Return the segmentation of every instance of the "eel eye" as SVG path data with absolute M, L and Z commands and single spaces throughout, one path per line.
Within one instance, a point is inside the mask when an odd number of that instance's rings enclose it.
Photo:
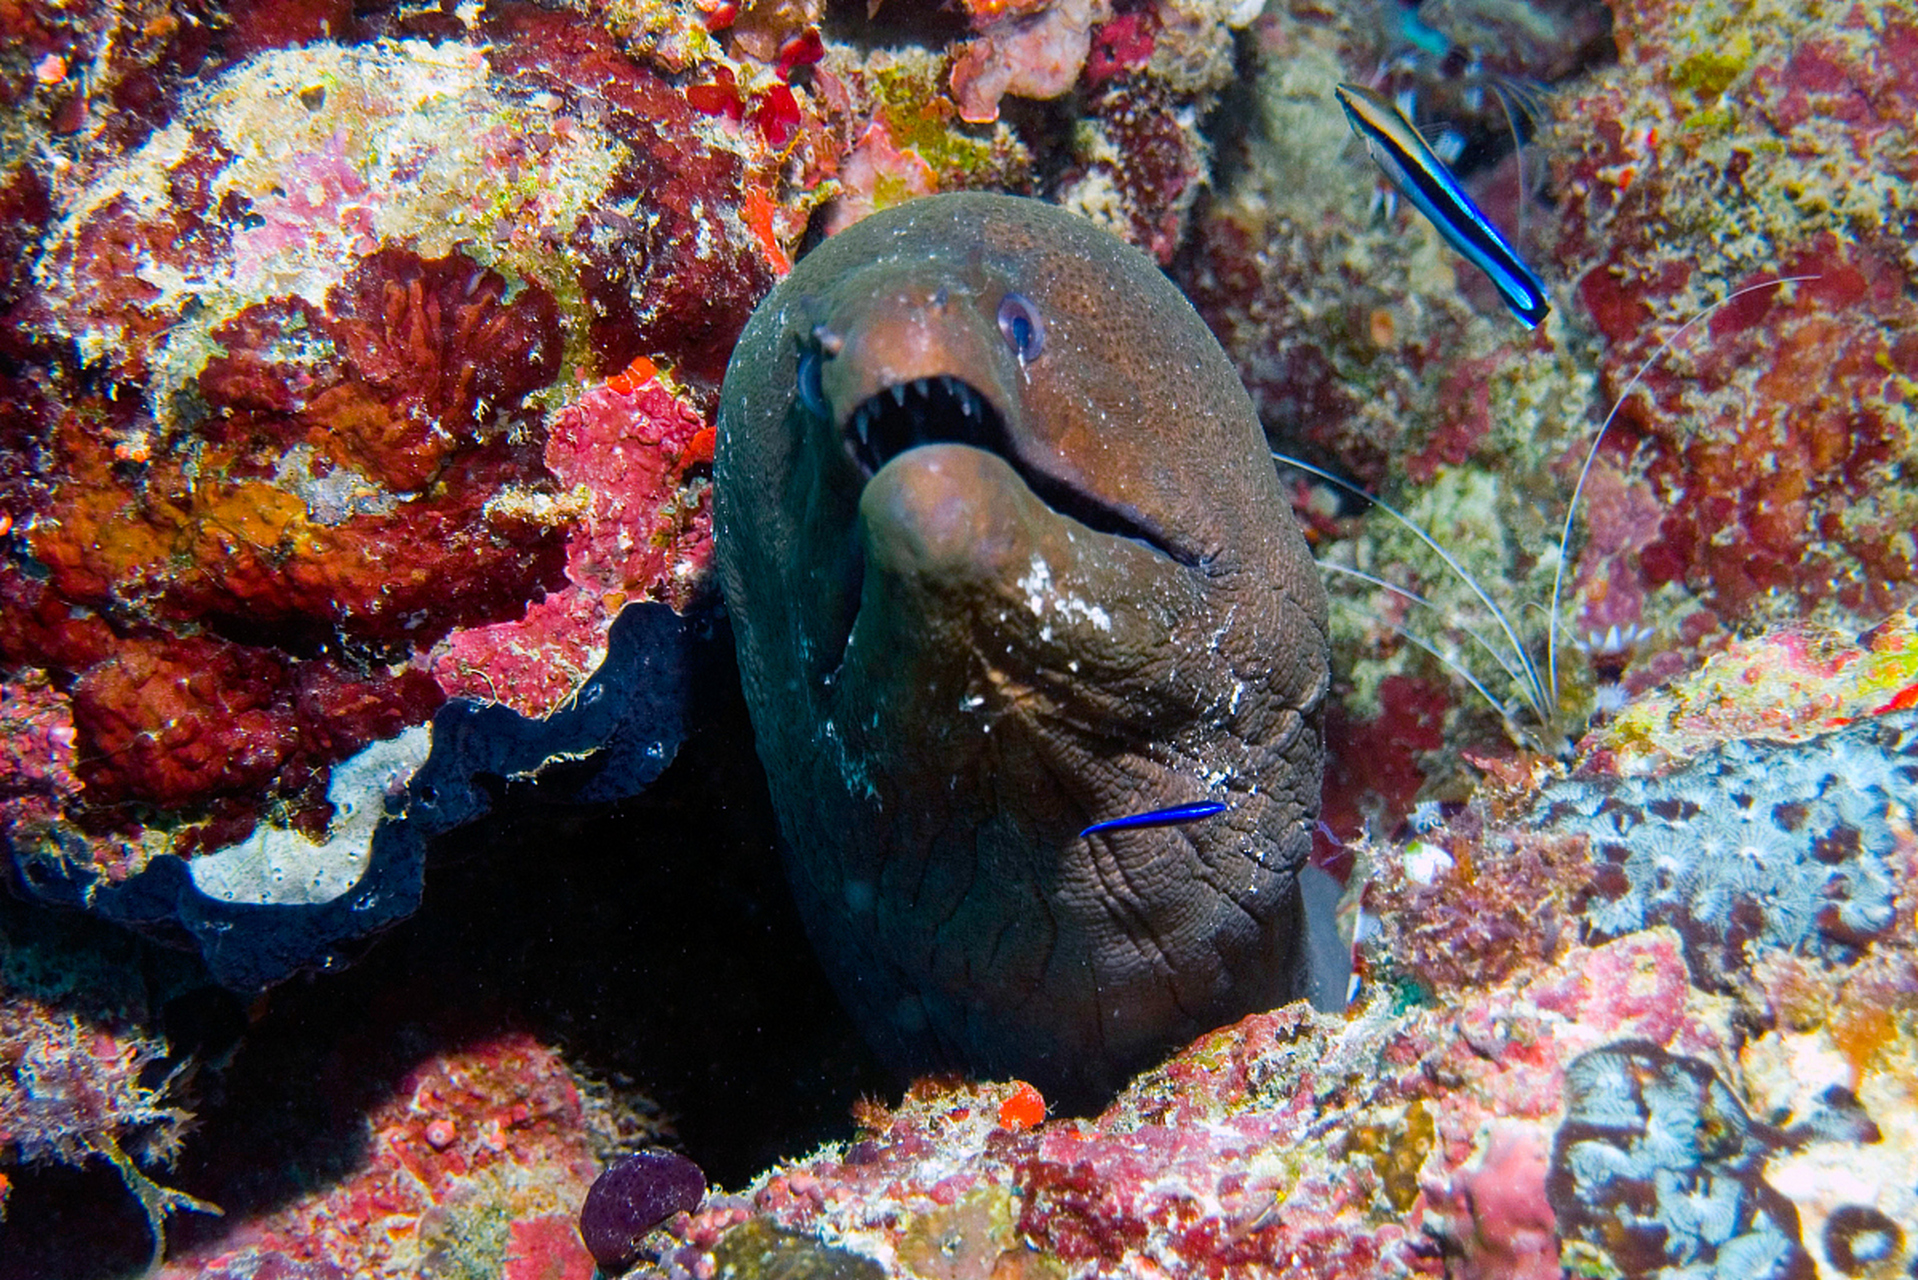
M 997 321 L 1002 335 L 1022 363 L 1029 363 L 1040 355 L 1044 346 L 1044 326 L 1037 306 L 1020 293 L 1012 292 L 1005 295 L 998 308 Z
M 799 352 L 796 371 L 797 392 L 801 403 L 808 412 L 822 419 L 831 420 L 830 408 L 825 395 L 822 378 L 823 356 L 819 349 L 805 345 Z

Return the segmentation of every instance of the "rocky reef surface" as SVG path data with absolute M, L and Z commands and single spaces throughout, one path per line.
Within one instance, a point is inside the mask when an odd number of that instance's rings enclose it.
M 1918 1275 L 1918 1029 L 1913 598 L 1918 376 L 1918 11 L 1892 3 L 1199 0 L 968 0 L 951 7 L 790 0 L 386 5 L 309 0 L 22 2 L 0 8 L 0 811 L 9 886 L 0 931 L 0 1277 L 125 1274 L 169 1231 L 177 1276 L 591 1276 L 572 1218 L 601 1162 L 646 1140 L 683 1141 L 719 1188 L 646 1240 L 648 1267 L 691 1275 L 1347 1274 Z M 1513 639 L 1423 541 L 1367 503 L 1299 471 L 1294 502 L 1341 597 L 1323 860 L 1347 873 L 1361 984 L 1346 1017 L 1275 1010 L 1200 1040 L 1093 1117 L 1049 1119 L 1014 1082 L 924 1081 L 801 1160 L 872 1076 L 801 958 L 737 718 L 713 689 L 709 497 L 716 384 L 746 314 L 812 238 L 916 194 L 968 187 L 1046 196 L 1155 253 L 1239 363 L 1275 444 L 1414 517 L 1502 604 Z M 1389 209 L 1329 93 L 1343 79 L 1401 94 L 1553 289 L 1553 316 L 1528 335 L 1414 213 Z M 718 1111 L 759 1136 L 702 1153 Z M 1569 527 L 1559 539 L 1595 430 L 1617 404 Z M 742 1084 L 733 1063 L 772 1056 L 777 1083 Z M 328 1063 L 317 1098 L 291 1096 L 314 1060 Z M 579 816 L 611 805 L 636 838 Z M 1550 677 L 1507 698 L 1529 662 Z
M 659 1232 L 655 1263 L 667 1274 L 714 1275 L 742 1231 L 797 1233 L 844 1274 L 910 1276 L 1259 1274 L 1488 1276 L 1906 1275 L 1917 1260 L 1918 885 L 1918 714 L 1886 705 L 1912 700 L 1918 657 L 1910 614 L 1857 648 L 1828 641 L 1826 674 L 1732 701 L 1726 681 L 1751 689 L 1794 663 L 1801 637 L 1754 644 L 1676 687 L 1666 708 L 1590 740 L 1573 772 L 1500 770 L 1475 801 L 1401 844 L 1362 847 L 1357 953 L 1363 986 L 1344 1016 L 1315 1015 L 1299 1004 L 1208 1035 L 1135 1083 L 1098 1118 L 1029 1124 L 1015 1108 L 1017 1086 L 924 1081 L 896 1108 L 864 1107 L 855 1139 L 785 1165 Z M 1864 689 L 1828 678 L 1875 668 Z

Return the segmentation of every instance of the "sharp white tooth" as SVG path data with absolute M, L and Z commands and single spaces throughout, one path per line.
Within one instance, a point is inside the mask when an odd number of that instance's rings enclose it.
M 852 424 L 860 444 L 865 447 L 870 448 L 869 432 L 870 422 L 869 414 L 863 407 L 855 414 Z
M 962 415 L 969 419 L 975 416 L 976 408 L 974 396 L 967 390 L 962 389 L 960 393 L 960 404 Z
M 906 396 L 906 388 L 905 384 L 893 384 L 890 390 L 895 402 L 896 406 L 903 407 Z

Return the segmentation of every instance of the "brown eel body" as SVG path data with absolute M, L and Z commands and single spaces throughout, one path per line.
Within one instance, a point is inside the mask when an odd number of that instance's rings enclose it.
M 902 1071 L 956 1068 L 1029 1080 L 1069 1106 L 1089 1106 L 1182 1040 L 1342 979 L 1313 969 L 1299 881 L 1320 799 L 1322 704 L 1328 684 L 1325 598 L 1246 393 L 1201 319 L 1148 258 L 1086 221 L 1038 201 L 974 194 L 924 198 L 865 219 L 808 254 L 752 315 L 725 376 L 715 471 L 717 552 L 755 732 L 786 842 L 789 877 L 821 960 L 870 1041 Z M 1204 820 L 1079 834 L 1098 821 L 1211 799 L 1228 808 Z

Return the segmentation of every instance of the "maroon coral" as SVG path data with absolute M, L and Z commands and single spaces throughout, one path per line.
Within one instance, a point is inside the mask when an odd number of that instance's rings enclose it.
M 773 185 L 772 174 L 750 173 L 740 153 L 707 145 L 699 136 L 697 112 L 663 77 L 627 56 L 606 30 L 577 17 L 511 2 L 488 7 L 484 32 L 495 42 L 488 52 L 504 81 L 522 94 L 553 94 L 575 111 L 600 116 L 601 127 L 633 150 L 606 192 L 567 238 L 592 312 L 591 339 L 603 373 L 615 373 L 637 356 L 663 357 L 686 373 L 717 385 L 746 317 L 775 280 L 772 264 L 740 212 L 740 193 Z M 803 113 L 791 129 L 818 128 Z
M 1150 83 L 1116 82 L 1092 95 L 1087 102 L 1088 122 L 1109 142 L 1111 151 L 1073 166 L 1061 179 L 1061 193 L 1069 202 L 1076 187 L 1095 180 L 1103 187 L 1119 193 L 1119 224 L 1110 229 L 1167 264 L 1184 241 L 1187 215 L 1207 174 L 1207 153 L 1198 133 L 1181 121 L 1181 97 Z
M 1918 363 L 1908 226 L 1876 214 L 1825 216 L 1819 200 L 1785 202 L 1778 192 L 1878 179 L 1887 166 L 1907 182 L 1918 174 L 1918 81 L 1905 54 L 1918 49 L 1918 25 L 1892 17 L 1881 30 L 1859 9 L 1799 38 L 1763 42 L 1748 67 L 1698 51 L 1691 10 L 1647 0 L 1618 10 L 1626 54 L 1621 69 L 1563 104 L 1580 140 L 1559 174 L 1565 220 L 1558 250 L 1575 274 L 1579 299 L 1609 344 L 1602 370 L 1619 391 L 1672 327 L 1651 323 L 1781 276 L 1814 276 L 1793 286 L 1752 292 L 1718 311 L 1685 348 L 1653 364 L 1615 424 L 1668 511 L 1658 535 L 1641 550 L 1642 590 L 1679 580 L 1728 618 L 1749 614 L 1774 593 L 1807 606 L 1828 600 L 1869 615 L 1907 598 L 1918 575 L 1909 541 L 1909 514 L 1893 499 L 1913 455 L 1904 420 Z M 1720 214 L 1765 220 L 1775 266 L 1755 271 L 1721 253 Z M 1752 123 L 1756 131 L 1645 127 L 1696 112 Z
M 223 348 L 198 381 L 207 409 L 179 440 L 157 445 L 132 396 L 92 401 L 62 415 L 51 440 L 68 482 L 46 493 L 29 541 L 45 582 L 13 575 L 7 589 L 19 606 L 0 635 L 12 656 L 70 672 L 87 802 L 109 807 L 133 801 L 171 811 L 238 800 L 221 833 L 244 835 L 259 796 L 301 797 L 297 811 L 324 825 L 326 765 L 427 715 L 440 697 L 421 673 L 353 672 L 354 662 L 314 654 L 327 644 L 424 645 L 456 627 L 511 618 L 560 572 L 564 526 L 518 513 L 552 486 L 527 395 L 552 379 L 561 355 L 556 305 L 536 284 L 507 299 L 505 279 L 456 253 L 433 261 L 391 249 L 362 261 L 320 308 L 290 298 L 251 307 L 215 332 Z M 187 629 L 177 638 L 151 632 L 152 625 Z M 190 632 L 210 625 L 227 638 Z
M 198 636 L 170 642 L 138 641 L 125 644 L 111 658 L 89 669 L 74 686 L 74 721 L 88 748 L 79 769 L 90 790 L 138 798 L 169 807 L 223 793 L 256 787 L 271 777 L 286 755 L 285 720 L 275 707 L 287 678 L 286 665 L 270 655 Z

